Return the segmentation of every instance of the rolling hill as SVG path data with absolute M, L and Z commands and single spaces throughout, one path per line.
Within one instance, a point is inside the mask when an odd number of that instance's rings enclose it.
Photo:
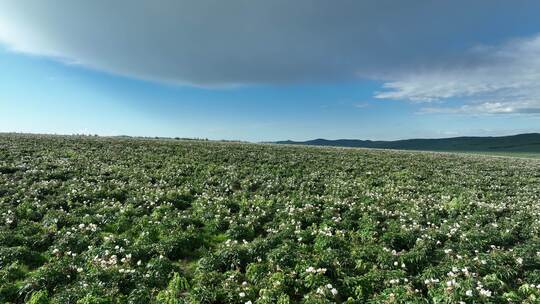
M 516 152 L 523 153 L 540 153 L 540 133 L 530 133 L 509 136 L 491 137 L 460 137 L 433 139 L 413 139 L 390 141 L 374 141 L 368 140 L 346 139 L 331 140 L 323 139 L 317 139 L 306 141 L 279 141 L 274 143 L 279 144 L 321 146 L 350 147 L 386 149 L 411 150 L 438 151 L 457 152 L 483 152 L 512 153 Z

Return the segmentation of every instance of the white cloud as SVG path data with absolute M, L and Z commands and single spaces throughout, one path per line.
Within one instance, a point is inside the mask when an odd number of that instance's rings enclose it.
M 445 107 L 441 106 L 437 107 L 425 107 L 420 109 L 419 113 L 440 113 L 463 114 L 540 114 L 540 103 L 536 101 L 517 101 L 515 102 L 485 102 L 469 104 L 452 107 Z
M 436 67 L 429 69 L 410 71 L 404 74 L 394 76 L 394 80 L 384 84 L 385 90 L 376 93 L 375 98 L 402 100 L 419 103 L 446 104 L 442 106 L 432 106 L 424 108 L 424 112 L 509 114 L 507 113 L 540 113 L 540 35 L 527 39 L 518 39 L 510 41 L 497 47 L 477 47 L 472 49 L 452 66 L 444 68 Z M 452 101 L 457 99 L 467 104 L 451 107 Z

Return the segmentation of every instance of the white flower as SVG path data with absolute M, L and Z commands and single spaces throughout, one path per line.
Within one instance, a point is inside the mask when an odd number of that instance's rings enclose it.
M 245 297 L 246 295 L 244 292 L 240 292 L 239 295 L 241 298 Z
M 491 291 L 481 288 L 480 291 L 480 295 L 487 297 L 491 297 L 492 293 Z
M 331 291 L 332 295 L 334 295 L 334 296 L 338 294 L 338 292 L 336 288 L 332 288 Z
M 469 297 L 472 297 L 473 295 L 473 291 L 472 290 L 468 290 L 464 293 Z

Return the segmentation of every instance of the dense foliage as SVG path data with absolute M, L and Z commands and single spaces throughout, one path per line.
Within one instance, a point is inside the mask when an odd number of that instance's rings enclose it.
M 281 303 L 539 303 L 540 292 L 540 162 L 533 160 L 427 153 L 327 148 L 312 148 L 215 142 L 16 135 L 0 134 L 0 303 Z

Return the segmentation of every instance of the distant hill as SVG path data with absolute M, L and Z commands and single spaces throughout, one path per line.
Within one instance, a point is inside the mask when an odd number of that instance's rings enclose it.
M 317 139 L 300 142 L 290 140 L 273 142 L 277 144 L 301 145 L 320 146 L 353 147 L 387 149 L 412 150 L 458 152 L 509 152 L 532 153 L 540 153 L 540 133 L 529 133 L 509 136 L 491 137 L 462 137 L 431 139 L 414 139 L 390 141 L 379 141 L 348 139 L 329 140 L 323 139 Z

